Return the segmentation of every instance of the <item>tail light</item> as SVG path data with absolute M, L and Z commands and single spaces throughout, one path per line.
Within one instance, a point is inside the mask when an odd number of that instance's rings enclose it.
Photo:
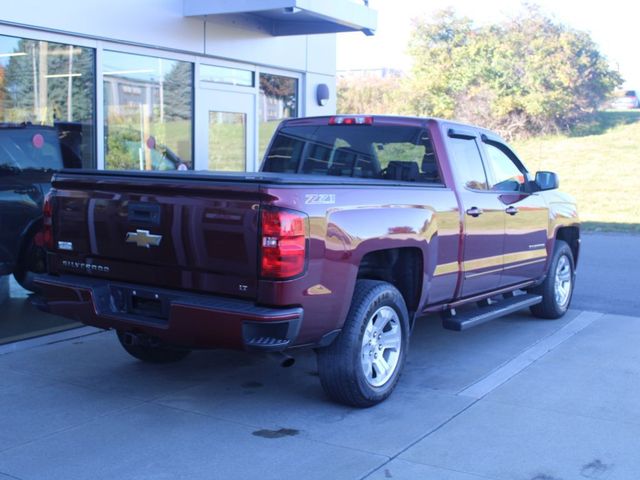
M 51 250 L 54 246 L 53 231 L 53 225 L 52 218 L 53 214 L 52 203 L 52 197 L 51 192 L 46 194 L 44 199 L 43 210 L 43 221 L 42 240 L 43 246 L 47 249 Z
M 266 209 L 261 211 L 261 275 L 268 278 L 281 279 L 290 278 L 302 274 L 306 265 L 308 220 L 306 214 L 289 210 L 277 209 Z

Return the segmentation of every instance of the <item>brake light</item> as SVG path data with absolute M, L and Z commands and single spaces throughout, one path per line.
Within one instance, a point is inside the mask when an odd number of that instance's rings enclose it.
M 293 277 L 303 273 L 305 268 L 306 260 L 307 226 L 307 217 L 302 213 L 289 210 L 274 210 L 270 209 L 261 211 L 261 276 L 266 277 L 280 279 Z
M 329 120 L 329 125 L 373 125 L 373 116 L 332 116 Z
M 47 249 L 53 249 L 54 245 L 53 232 L 53 226 L 52 217 L 53 213 L 52 204 L 52 197 L 51 192 L 46 194 L 44 199 L 43 210 L 43 221 L 42 240 L 43 246 Z

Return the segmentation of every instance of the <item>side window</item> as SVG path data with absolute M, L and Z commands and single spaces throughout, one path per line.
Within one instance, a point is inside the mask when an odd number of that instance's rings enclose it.
M 488 185 L 487 178 L 477 144 L 475 138 L 452 138 L 449 139 L 450 152 L 452 156 L 452 163 L 458 176 L 461 180 L 465 187 L 476 190 L 488 190 Z
M 524 173 L 504 151 L 493 144 L 485 143 L 485 150 L 487 153 L 489 165 L 494 177 L 491 189 L 497 191 L 522 191 L 526 181 Z

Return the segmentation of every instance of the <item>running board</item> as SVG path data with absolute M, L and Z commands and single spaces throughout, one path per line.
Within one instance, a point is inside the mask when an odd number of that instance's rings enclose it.
M 451 330 L 460 331 L 479 325 L 504 316 L 540 303 L 542 299 L 541 295 L 526 294 L 522 295 L 516 295 L 487 306 L 482 306 L 468 312 L 456 315 L 454 311 L 443 316 L 443 328 Z

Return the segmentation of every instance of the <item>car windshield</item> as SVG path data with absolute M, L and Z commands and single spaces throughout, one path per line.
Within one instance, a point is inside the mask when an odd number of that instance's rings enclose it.
M 267 172 L 287 173 L 395 180 L 428 183 L 440 183 L 440 175 L 431 141 L 426 130 L 418 127 L 360 125 L 326 125 L 322 126 L 290 126 L 282 128 L 275 137 L 264 161 L 262 171 Z
M 44 127 L 16 126 L 0 125 L 0 168 L 20 170 L 35 170 L 52 171 L 61 169 L 63 165 L 60 144 L 56 130 Z

